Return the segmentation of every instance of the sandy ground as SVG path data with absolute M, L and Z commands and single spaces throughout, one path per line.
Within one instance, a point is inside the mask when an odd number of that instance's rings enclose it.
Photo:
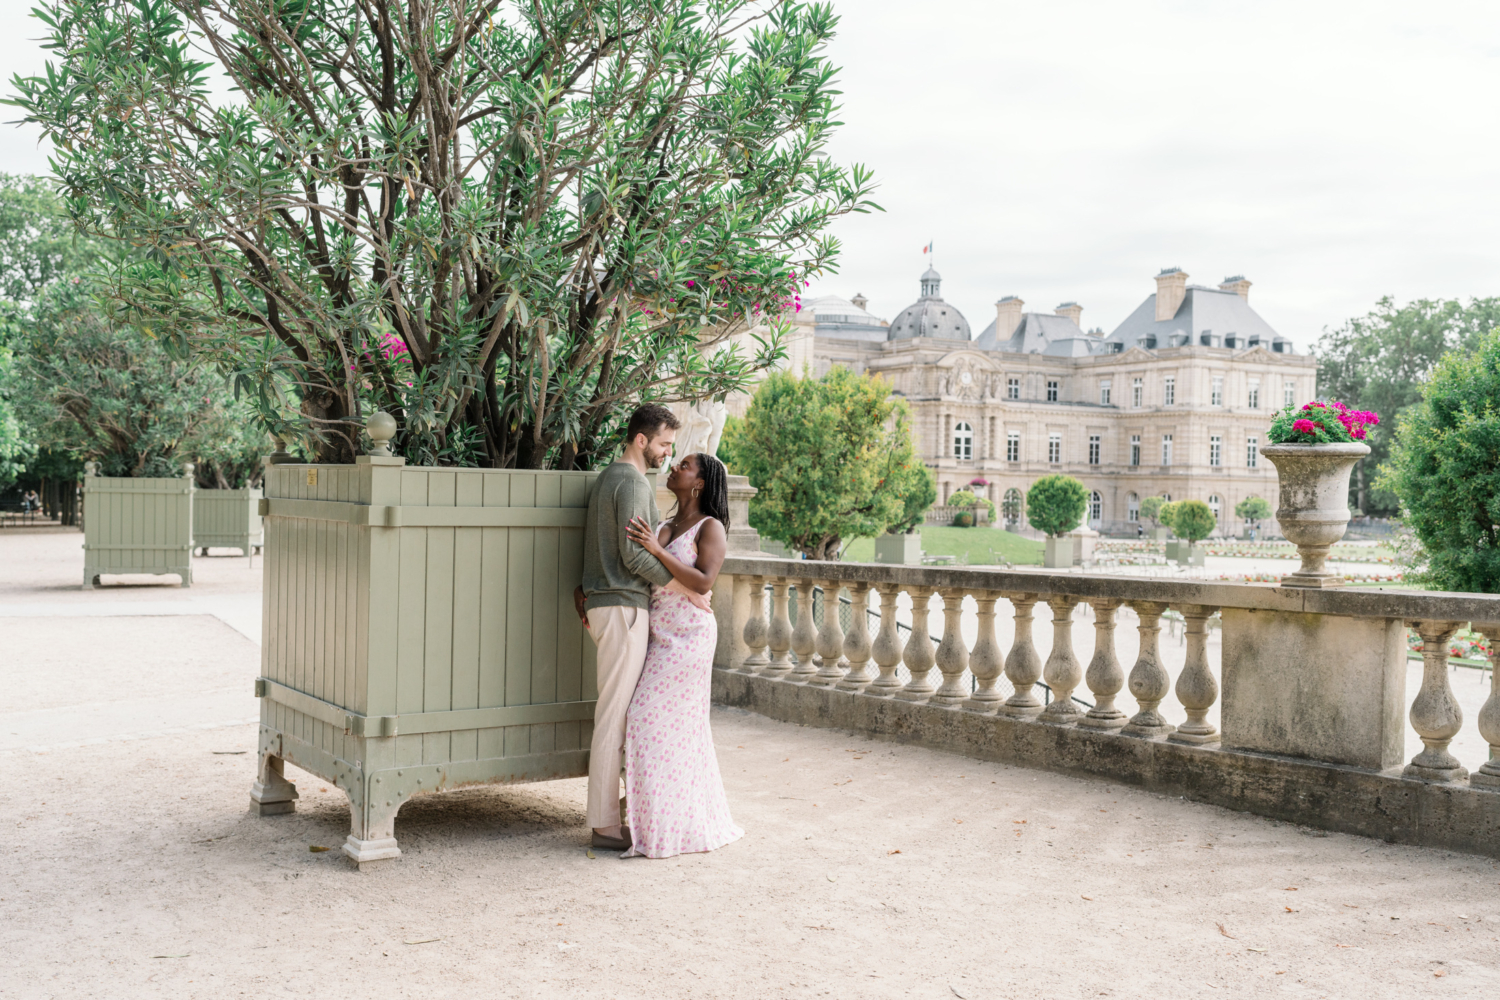
M 0 764 L 0 812 L 12 833 L 0 856 L 0 997 L 478 996 L 502 998 L 1023 997 L 1494 997 L 1500 988 L 1500 862 L 1311 831 L 1089 780 L 1068 778 L 718 710 L 713 718 L 723 775 L 744 840 L 712 854 L 656 862 L 585 851 L 584 782 L 466 790 L 413 800 L 396 821 L 404 856 L 360 874 L 337 850 L 349 828 L 346 800 L 320 779 L 293 772 L 303 797 L 296 815 L 259 819 L 247 813 L 255 740 L 250 682 L 259 666 L 257 644 L 211 613 L 158 614 L 141 602 L 148 615 L 0 615 Z M 12 579 L 16 536 L 0 535 L 0 591 Z M 17 582 L 0 599 L 13 610 L 29 593 Z M 104 590 L 78 599 L 128 600 Z

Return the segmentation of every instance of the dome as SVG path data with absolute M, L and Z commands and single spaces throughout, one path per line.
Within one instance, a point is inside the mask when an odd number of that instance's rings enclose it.
M 953 306 L 942 299 L 939 293 L 941 275 L 930 267 L 921 277 L 921 298 L 898 314 L 889 327 L 888 340 L 912 339 L 919 337 L 967 341 L 971 339 L 970 327 L 964 316 Z

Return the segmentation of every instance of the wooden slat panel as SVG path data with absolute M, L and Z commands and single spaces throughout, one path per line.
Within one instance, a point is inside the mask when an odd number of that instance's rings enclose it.
M 424 681 L 424 712 L 442 712 L 452 708 L 453 605 L 454 601 L 454 528 L 428 528 L 428 562 L 426 575 L 427 611 Z M 447 471 L 428 473 L 427 502 L 430 507 L 452 507 L 455 500 L 455 474 Z M 449 759 L 452 739 L 444 732 L 429 734 L 424 741 L 423 761 L 437 763 Z
M 454 709 L 479 708 L 480 644 L 480 605 L 484 528 L 460 528 L 454 530 L 452 689 L 451 705 Z M 481 506 L 483 501 L 484 476 L 470 474 L 457 477 L 455 503 L 464 506 Z M 455 760 L 478 759 L 477 733 L 473 730 L 466 730 L 452 735 L 452 753 Z

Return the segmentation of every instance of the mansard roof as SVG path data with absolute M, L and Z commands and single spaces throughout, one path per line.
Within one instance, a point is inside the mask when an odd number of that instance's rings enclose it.
M 1280 343 L 1282 347 L 1272 349 L 1279 353 L 1293 353 L 1291 341 L 1279 334 L 1249 306 L 1247 299 L 1236 292 L 1189 284 L 1175 316 L 1168 320 L 1156 320 L 1157 294 L 1149 295 L 1104 341 L 1109 345 L 1105 350 L 1115 353 L 1134 347 L 1149 349 L 1188 345 L 1203 346 L 1227 346 L 1224 338 L 1233 336 L 1237 347 L 1245 347 L 1251 340 L 1268 345 Z
M 1070 317 L 1043 313 L 1024 313 L 1014 333 L 1006 340 L 997 340 L 996 321 L 992 321 L 976 339 L 976 346 L 986 350 L 1028 354 L 1040 354 L 1054 356 L 1079 357 L 1098 352 L 1099 337 L 1089 337 Z

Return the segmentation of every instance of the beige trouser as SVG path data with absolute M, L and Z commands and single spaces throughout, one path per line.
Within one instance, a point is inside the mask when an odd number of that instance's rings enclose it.
M 599 830 L 620 824 L 619 782 L 627 712 L 645 662 L 649 635 L 647 610 L 633 607 L 611 606 L 587 610 L 589 631 L 597 646 L 597 672 L 598 694 L 591 747 L 587 802 L 588 825 Z

